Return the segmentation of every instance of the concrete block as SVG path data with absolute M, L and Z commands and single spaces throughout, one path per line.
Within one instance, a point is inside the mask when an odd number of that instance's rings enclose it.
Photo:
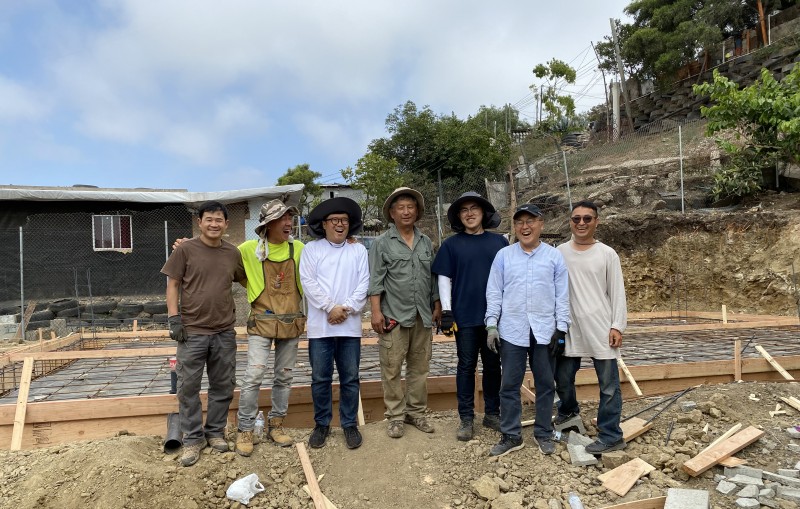
M 776 474 L 787 477 L 796 478 L 800 477 L 800 470 L 796 469 L 778 469 Z
M 568 437 L 567 444 L 586 446 L 593 443 L 593 439 L 572 431 L 570 431 Z
M 800 502 L 800 489 L 786 487 L 780 485 L 776 487 L 776 498 L 779 498 L 795 502 Z
M 758 499 L 757 499 L 762 506 L 764 506 L 768 507 L 772 509 L 779 509 L 781 504 L 772 498 L 766 497 L 758 497 Z
M 775 490 L 771 487 L 768 487 L 760 489 L 759 493 L 759 497 L 763 497 L 772 498 L 775 496 Z
M 664 509 L 709 509 L 709 495 L 707 491 L 703 490 L 698 490 L 674 488 L 669 488 L 667 494 Z
M 752 498 L 738 498 L 735 503 L 737 507 L 748 509 L 759 509 L 761 505 L 756 499 Z
M 554 430 L 558 431 L 562 431 L 566 429 L 573 428 L 577 428 L 580 433 L 585 434 L 586 430 L 581 418 L 580 415 L 578 415 L 560 424 L 553 424 Z
M 796 488 L 800 488 L 800 479 L 796 478 L 783 476 L 769 472 L 764 472 L 764 479 L 765 479 L 781 484 L 781 485 Z
M 759 479 L 762 479 L 763 475 L 763 471 L 760 469 L 747 466 L 738 466 L 734 467 L 724 467 L 724 474 L 728 479 L 737 475 L 743 475 Z
M 696 402 L 692 401 L 685 401 L 681 402 L 680 407 L 683 412 L 689 412 L 697 408 L 697 406 Z
M 585 466 L 596 465 L 599 460 L 594 455 L 587 453 L 584 445 L 579 445 L 567 444 L 567 449 L 570 456 L 571 464 L 575 466 Z
M 0 315 L 0 324 L 16 324 L 16 315 Z
M 791 451 L 791 452 L 800 453 L 800 444 L 792 443 L 787 444 L 787 449 Z M 796 466 L 796 468 L 800 467 L 800 461 Z
M 715 490 L 724 495 L 728 495 L 735 491 L 739 487 L 735 484 L 725 480 L 721 480 L 717 486 Z
M 743 486 L 746 485 L 754 485 L 760 488 L 764 486 L 764 484 L 762 480 L 758 478 L 747 476 L 742 474 L 738 474 L 729 479 L 729 481 Z
M 758 496 L 759 492 L 759 488 L 753 485 L 747 485 L 738 492 L 736 496 L 740 498 L 754 498 Z

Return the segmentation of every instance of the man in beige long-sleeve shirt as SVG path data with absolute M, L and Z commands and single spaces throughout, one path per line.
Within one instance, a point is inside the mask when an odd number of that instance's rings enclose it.
M 557 358 L 556 377 L 557 392 L 560 400 L 555 423 L 562 423 L 580 413 L 575 390 L 575 375 L 579 368 L 582 356 L 592 358 L 600 387 L 600 399 L 597 419 L 598 435 L 596 441 L 586 447 L 587 452 L 595 454 L 626 448 L 620 424 L 622 402 L 619 375 L 616 361 L 627 321 L 627 311 L 623 277 L 618 255 L 612 248 L 596 240 L 594 236 L 599 220 L 597 207 L 590 201 L 580 201 L 573 206 L 570 224 L 572 240 L 558 247 L 568 267 L 571 321 L 564 355 Z

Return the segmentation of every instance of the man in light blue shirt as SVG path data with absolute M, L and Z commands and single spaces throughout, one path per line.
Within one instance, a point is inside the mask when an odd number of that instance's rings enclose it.
M 536 388 L 536 415 L 534 425 L 534 436 L 543 454 L 552 454 L 555 450 L 551 418 L 555 389 L 554 378 L 555 358 L 563 353 L 565 334 L 570 324 L 567 268 L 561 253 L 556 249 L 539 241 L 544 224 L 541 210 L 535 205 L 528 203 L 517 208 L 513 217 L 515 233 L 519 242 L 500 250 L 493 261 L 486 290 L 487 309 L 485 319 L 488 348 L 500 352 L 502 371 L 500 404 L 502 439 L 490 450 L 490 456 L 500 456 L 522 448 L 520 388 L 524 378 L 527 360 L 532 371 Z

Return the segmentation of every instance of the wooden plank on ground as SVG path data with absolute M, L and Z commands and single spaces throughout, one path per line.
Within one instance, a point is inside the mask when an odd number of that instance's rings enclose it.
M 27 327 L 27 325 L 35 309 L 36 303 L 35 301 L 29 301 L 28 305 L 24 313 L 23 318 L 18 327 L 14 337 L 15 340 L 22 339 L 24 335 L 23 327 Z
M 643 394 L 634 378 L 620 355 L 617 359 L 617 363 L 622 370 L 628 380 L 634 391 L 638 396 L 642 396 Z
M 20 450 L 22 443 L 22 437 L 24 429 L 27 406 L 27 402 L 32 375 L 34 362 L 32 358 L 29 357 L 24 359 L 21 379 L 19 389 L 10 448 L 12 450 Z
M 303 442 L 299 442 L 295 444 L 309 488 L 312 499 L 314 503 L 315 509 L 326 509 L 324 496 L 320 489 L 309 457 Z
M 731 456 L 731 457 L 721 460 L 718 464 L 729 468 L 733 467 L 747 464 L 748 462 L 747 460 L 735 457 L 736 456 Z
M 641 435 L 651 429 L 653 425 L 653 421 L 648 423 L 643 419 L 637 417 L 633 417 L 619 424 L 623 432 L 623 439 L 628 442 Z
M 739 431 L 742 427 L 742 423 L 738 423 L 733 426 L 727 431 L 721 435 L 702 450 L 700 452 L 704 452 L 719 443 L 725 440 L 731 436 Z
M 796 401 L 795 402 L 795 398 L 790 398 L 780 397 L 780 399 L 790 406 L 796 410 L 800 411 L 800 403 Z
M 324 493 L 322 493 L 322 496 L 324 500 L 325 506 L 326 509 L 338 509 L 337 506 L 332 503 Z M 310 496 L 311 496 L 311 492 L 307 484 L 305 484 L 302 488 L 305 493 Z
M 656 468 L 637 457 L 634 459 L 612 470 L 598 476 L 598 479 L 602 481 L 605 488 L 620 496 L 626 495 L 640 477 L 647 474 Z
M 765 432 L 753 426 L 749 427 L 737 433 L 724 441 L 719 443 L 707 450 L 700 453 L 683 464 L 683 470 L 693 476 L 697 476 L 717 464 L 722 460 L 731 456 L 753 443 L 762 437 Z
M 666 501 L 666 495 L 661 497 L 658 497 L 623 503 L 611 506 L 607 506 L 602 509 L 663 509 Z
M 795 380 L 794 377 L 787 372 L 761 345 L 755 345 L 755 348 L 769 363 L 777 371 L 787 380 Z

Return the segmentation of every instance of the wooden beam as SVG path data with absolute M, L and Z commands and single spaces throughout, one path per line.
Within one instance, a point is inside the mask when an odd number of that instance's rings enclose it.
M 623 438 L 625 442 L 628 442 L 648 431 L 653 427 L 653 422 L 646 422 L 645 420 L 638 417 L 633 417 L 619 424 L 623 432 Z
M 328 509 L 338 509 L 336 505 L 333 504 L 323 492 L 322 495 L 325 504 L 325 508 Z M 311 497 L 311 491 L 308 486 L 307 484 L 302 486 L 302 488 L 305 493 Z
M 525 399 L 532 403 L 535 403 L 536 399 L 534 392 L 523 384 L 520 388 L 520 391 L 524 399 Z
M 769 363 L 777 371 L 787 380 L 795 380 L 794 377 L 787 372 L 761 345 L 755 345 L 755 348 Z
M 757 429 L 753 425 L 737 433 L 731 437 L 700 453 L 683 464 L 683 470 L 693 476 L 697 476 L 715 465 L 720 461 L 733 455 L 759 439 L 766 433 L 762 430 Z
M 664 509 L 666 500 L 666 495 L 661 497 L 658 497 L 646 499 L 624 503 L 611 506 L 607 506 L 602 509 Z
M 33 313 L 35 309 L 36 303 L 35 301 L 29 301 L 23 316 L 23 320 L 21 321 L 13 338 L 14 340 L 18 340 L 24 338 L 24 332 L 23 327 L 26 328 Z
M 780 397 L 780 399 L 790 406 L 796 410 L 800 411 L 800 402 L 795 401 L 794 398 L 790 398 Z
M 621 356 L 617 357 L 617 363 L 622 370 L 628 380 L 636 395 L 641 396 L 643 395 L 635 379 L 632 375 Z
M 731 436 L 739 431 L 742 427 L 742 423 L 738 423 L 733 426 L 727 431 L 713 441 L 706 447 L 700 451 L 701 453 L 706 451 L 712 447 L 725 440 Z
M 304 473 L 307 481 L 312 499 L 314 503 L 315 509 L 326 509 L 324 497 L 319 487 L 314 470 L 304 444 L 303 442 L 297 442 L 295 445 L 299 455 Z
M 635 458 L 630 461 L 598 476 L 605 488 L 620 496 L 626 495 L 640 477 L 647 474 L 656 468 L 639 458 Z
M 26 357 L 23 363 L 22 378 L 20 384 L 17 401 L 14 420 L 13 431 L 11 441 L 10 450 L 21 450 L 22 438 L 25 422 L 28 396 L 29 392 L 33 369 L 34 362 L 32 358 Z
M 740 338 L 734 341 L 734 381 L 740 381 L 742 378 L 742 359 L 741 355 L 742 351 Z
M 718 464 L 728 468 L 747 464 L 748 462 L 747 460 L 735 457 L 736 456 L 734 456 L 721 460 Z

